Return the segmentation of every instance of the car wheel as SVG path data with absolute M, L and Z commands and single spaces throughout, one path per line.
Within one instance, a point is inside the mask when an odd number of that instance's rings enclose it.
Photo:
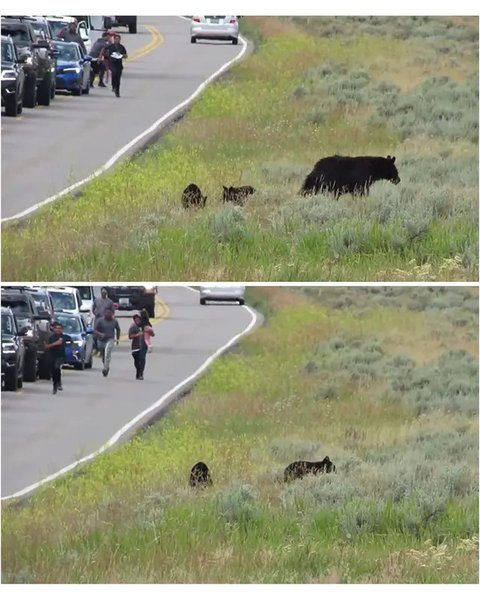
M 81 81 L 79 85 L 71 90 L 72 95 L 76 96 L 80 96 L 82 92 L 82 86 Z
M 76 363 L 74 364 L 74 368 L 77 370 L 83 371 L 85 368 L 85 356 L 83 356 L 81 361 L 80 363 Z
M 233 38 L 232 40 L 232 44 L 234 45 L 238 45 L 238 38 Z
M 38 101 L 39 105 L 50 106 L 51 96 L 52 79 L 50 71 L 44 78 L 38 92 Z
M 28 108 L 35 108 L 36 104 L 37 96 L 36 81 L 34 77 L 26 79 L 24 92 L 23 105 Z
M 18 114 L 18 104 L 17 93 L 10 95 L 7 99 L 5 105 L 5 112 L 6 116 L 16 117 Z
M 22 389 L 23 387 L 23 374 L 19 375 L 17 375 L 17 389 Z
M 200 304 L 202 305 L 206 305 L 206 300 L 205 298 L 201 298 L 200 300 Z
M 22 114 L 23 108 L 23 99 L 20 95 L 19 98 L 17 106 L 17 114 L 20 115 Z
M 6 372 L 5 375 L 5 391 L 16 391 L 18 387 L 18 371 L 16 366 L 14 369 Z
M 155 316 L 155 306 L 154 304 L 146 307 L 148 314 L 148 315 L 150 318 L 154 318 Z
M 56 85 L 55 81 L 52 81 L 50 96 L 52 100 L 55 98 L 56 94 Z
M 243 299 L 239 299 L 239 305 L 243 305 L 245 304 L 245 300 Z
M 136 34 L 137 32 L 137 23 L 131 23 L 133 24 L 129 24 L 128 29 L 129 27 L 129 33 L 132 34 Z
M 92 352 L 90 355 L 89 361 L 87 362 L 85 362 L 85 368 L 87 369 L 91 369 L 93 365 L 93 349 Z
M 23 377 L 24 381 L 29 382 L 35 382 L 37 373 L 37 353 L 35 349 L 34 351 L 26 354 L 25 357 L 24 370 Z
M 88 95 L 90 91 L 90 80 L 88 80 L 86 88 L 82 90 L 82 92 L 84 95 Z
M 196 38 L 192 36 L 191 39 L 191 43 L 194 44 L 195 44 L 197 40 L 196 39 Z

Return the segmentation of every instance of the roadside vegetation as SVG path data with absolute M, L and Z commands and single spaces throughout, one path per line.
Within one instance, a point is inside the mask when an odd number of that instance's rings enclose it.
M 478 583 L 478 288 L 332 288 L 324 289 L 252 288 L 249 300 L 268 307 L 266 323 L 238 345 L 235 351 L 220 358 L 181 403 L 143 434 L 86 466 L 79 474 L 67 476 L 20 503 L 6 502 L 2 508 L 2 583 L 337 583 Z M 321 460 L 327 453 L 337 466 L 337 474 L 312 476 L 286 485 L 282 477 L 284 468 L 294 460 Z M 204 491 L 188 487 L 189 470 L 199 460 L 207 462 L 215 484 Z
M 206 90 L 184 118 L 147 151 L 85 187 L 80 196 L 69 197 L 43 209 L 31 219 L 2 227 L 3 279 L 108 280 L 128 278 L 179 280 L 313 281 L 346 280 L 476 280 L 478 275 L 478 19 L 443 17 L 368 17 L 256 18 L 242 19 L 243 32 L 257 42 L 255 52 Z M 374 185 L 368 198 L 315 196 L 306 198 L 297 195 L 304 178 L 319 158 L 335 153 L 350 155 L 396 155 L 401 182 L 397 187 L 383 181 Z M 222 186 L 249 184 L 259 191 L 242 207 L 222 204 Z M 193 181 L 209 196 L 205 210 L 184 211 L 181 206 L 181 192 Z

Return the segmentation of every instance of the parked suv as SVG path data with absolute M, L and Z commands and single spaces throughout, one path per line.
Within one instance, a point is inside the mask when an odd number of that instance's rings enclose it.
M 29 55 L 24 63 L 25 79 L 25 86 L 23 100 L 23 105 L 28 108 L 34 108 L 37 104 L 48 106 L 55 92 L 55 61 L 48 41 L 41 36 L 37 36 L 32 25 L 32 20 L 27 17 L 3 17 L 1 21 L 1 34 L 11 37 L 20 55 L 25 53 Z
M 156 287 L 132 286 L 103 286 L 107 289 L 108 296 L 118 307 L 121 310 L 140 310 L 144 308 L 148 311 L 149 315 L 152 319 L 155 315 L 155 298 L 157 291 Z
M 49 313 L 38 309 L 32 296 L 26 287 L 10 287 L 1 289 L 1 306 L 10 308 L 15 318 L 25 346 L 25 361 L 23 373 L 23 381 L 35 381 L 38 375 L 42 380 L 50 377 L 45 347 L 51 333 L 50 328 L 50 317 Z
M 25 53 L 21 59 L 18 57 L 16 48 L 11 38 L 1 35 L 1 105 L 5 107 L 5 112 L 6 116 L 16 116 L 22 113 L 25 75 L 23 65 L 28 57 Z
M 17 324 L 11 309 L 1 306 L 1 341 L 2 345 L 1 356 L 1 375 L 2 389 L 9 391 L 15 391 L 23 386 L 23 373 L 25 352 L 24 343 L 21 334 L 17 328 Z

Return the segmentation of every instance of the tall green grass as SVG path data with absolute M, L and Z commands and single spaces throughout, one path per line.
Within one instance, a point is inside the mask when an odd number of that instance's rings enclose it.
M 64 198 L 25 222 L 4 226 L 2 240 L 4 279 L 84 279 L 247 280 L 475 280 L 478 273 L 478 33 L 474 19 L 454 23 L 450 18 L 401 19 L 389 18 L 360 19 L 340 18 L 280 19 L 271 17 L 244 19 L 241 24 L 257 43 L 256 51 L 224 78 L 209 87 L 180 123 L 141 156 L 117 166 L 112 172 L 84 188 L 80 197 Z M 334 153 L 354 155 L 395 155 L 402 183 L 396 187 L 384 182 L 373 185 L 369 198 L 356 199 L 346 196 L 337 201 L 327 195 L 304 198 L 298 195 L 303 179 L 320 157 Z M 258 191 L 243 208 L 222 205 L 222 185 L 253 185 Z M 208 196 L 206 210 L 185 212 L 180 203 L 182 190 L 194 180 Z
M 241 342 L 238 351 L 218 359 L 185 400 L 147 432 L 87 465 L 80 476 L 70 475 L 42 489 L 19 505 L 8 501 L 2 508 L 2 582 L 169 583 L 323 583 L 478 583 L 478 408 L 472 400 L 478 393 L 478 292 L 475 288 L 435 289 L 311 289 L 261 288 L 247 292 L 261 305 L 269 307 L 267 324 Z M 337 466 L 336 475 L 311 477 L 288 484 L 283 483 L 283 469 L 295 459 L 317 460 L 328 454 Z M 192 490 L 188 485 L 189 470 L 199 459 L 209 464 L 215 484 L 206 490 Z M 422 410 L 412 392 L 422 390 Z M 470 321 L 455 325 L 453 319 L 467 316 Z M 405 387 L 397 397 L 399 382 Z

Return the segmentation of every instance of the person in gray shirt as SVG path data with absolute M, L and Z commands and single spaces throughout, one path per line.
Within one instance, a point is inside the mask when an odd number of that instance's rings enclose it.
M 103 367 L 102 373 L 105 377 L 108 375 L 110 367 L 111 357 L 113 346 L 119 342 L 121 332 L 119 324 L 111 309 L 107 308 L 103 317 L 96 320 L 95 327 L 95 334 L 97 337 L 97 344 L 102 358 L 104 369 Z
M 92 314 L 92 321 L 94 328 L 98 319 L 104 316 L 106 310 L 109 309 L 114 313 L 115 308 L 114 303 L 108 296 L 106 288 L 102 286 L 100 297 L 95 298 L 92 304 L 91 312 Z M 93 337 L 95 353 L 99 351 L 98 343 L 98 339 L 95 333 Z
M 77 30 L 77 20 L 71 22 L 68 26 L 63 28 L 57 35 L 57 37 L 62 39 L 66 42 L 75 42 L 79 44 L 84 54 L 87 54 L 87 50 L 81 36 Z

